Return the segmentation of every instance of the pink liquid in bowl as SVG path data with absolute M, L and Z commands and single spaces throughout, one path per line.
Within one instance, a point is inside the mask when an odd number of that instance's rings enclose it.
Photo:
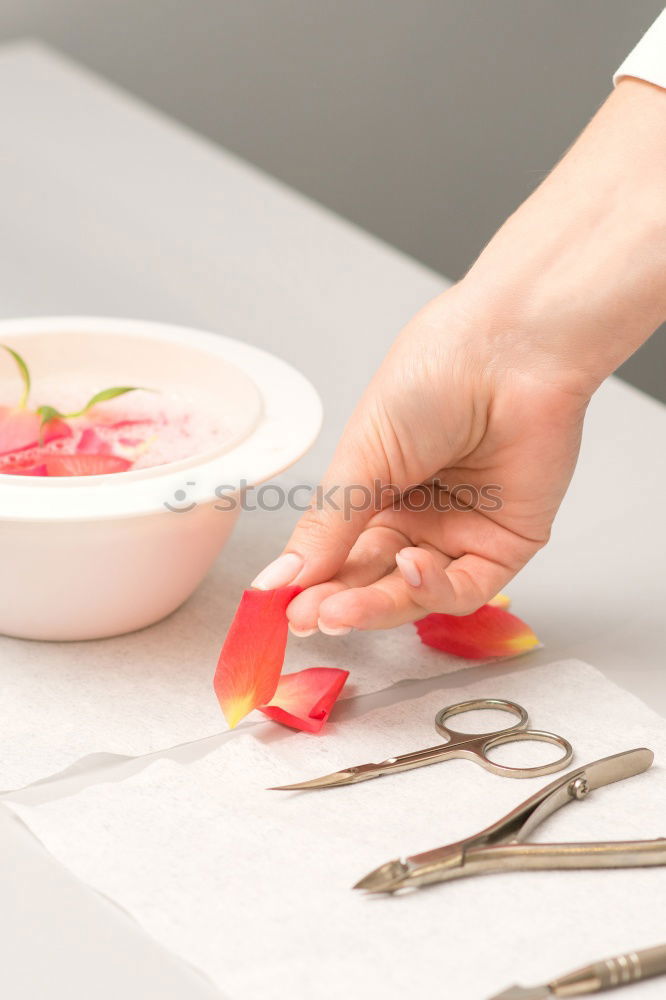
M 123 460 L 123 471 L 145 469 L 183 460 L 199 454 L 221 449 L 233 442 L 234 428 L 214 408 L 212 399 L 196 403 L 180 396 L 139 390 L 99 404 L 83 416 L 65 420 L 70 433 L 44 442 L 40 445 L 19 450 L 0 456 L 0 473 L 13 474 L 47 475 L 45 464 L 52 456 L 95 455 L 112 456 Z M 65 393 L 61 388 L 44 393 L 50 404 L 65 412 L 75 409 L 90 392 L 88 387 L 70 385 Z M 121 471 L 111 468 L 98 471 Z

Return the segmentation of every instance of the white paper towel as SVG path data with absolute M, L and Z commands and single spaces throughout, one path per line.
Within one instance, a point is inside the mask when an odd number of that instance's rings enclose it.
M 269 513 L 248 515 L 219 563 L 189 603 L 160 624 L 136 633 L 102 641 L 73 643 L 30 642 L 0 637 L 0 790 L 14 789 L 61 771 L 86 755 L 101 752 L 133 756 L 150 753 L 221 732 L 227 728 L 213 691 L 212 680 L 221 645 L 241 594 L 263 562 L 275 554 L 276 542 Z M 289 672 L 312 666 L 334 666 L 352 670 L 342 697 L 381 690 L 402 679 L 431 677 L 468 667 L 469 662 L 423 646 L 412 624 L 393 630 L 334 637 L 316 635 L 304 640 L 290 639 L 285 666 Z
M 249 730 L 188 767 L 162 760 L 125 782 L 92 786 L 74 796 L 35 807 L 12 807 L 62 863 L 124 908 L 158 940 L 207 974 L 229 1000 L 331 1000 L 346 996 L 388 1000 L 437 995 L 458 1000 L 481 1000 L 514 982 L 536 983 L 594 959 L 666 940 L 666 869 L 517 873 L 472 878 L 397 897 L 367 897 L 349 888 L 362 874 L 393 857 L 433 848 L 476 832 L 554 778 L 510 780 L 491 775 L 469 761 L 456 760 L 349 787 L 308 793 L 271 793 L 264 788 L 433 743 L 433 717 L 444 701 L 441 690 L 331 726 L 316 740 L 266 725 Z M 649 708 L 584 663 L 567 661 L 470 684 L 462 672 L 447 679 L 446 702 L 489 696 L 517 700 L 529 710 L 532 724 L 568 736 L 577 750 L 574 765 L 645 744 L 656 752 L 656 765 L 645 774 L 593 792 L 589 799 L 565 806 L 533 835 L 536 841 L 646 839 L 666 835 L 666 725 Z M 664 997 L 664 980 L 632 987 L 634 1000 Z

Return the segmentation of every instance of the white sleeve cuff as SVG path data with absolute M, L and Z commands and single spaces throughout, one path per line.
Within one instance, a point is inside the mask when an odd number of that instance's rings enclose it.
M 613 76 L 613 81 L 615 85 L 624 77 L 630 76 L 649 82 L 666 89 L 666 8 L 626 58 Z

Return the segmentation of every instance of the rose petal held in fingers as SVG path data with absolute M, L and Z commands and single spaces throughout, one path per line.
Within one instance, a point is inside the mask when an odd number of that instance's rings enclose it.
M 270 704 L 258 707 L 260 711 L 272 719 L 297 730 L 314 733 L 319 732 L 327 720 L 334 705 L 349 675 L 349 671 L 336 668 L 312 667 L 295 673 L 282 675 Z
M 468 659 L 483 659 L 491 657 L 506 657 L 522 654 L 540 645 L 540 641 L 527 624 L 504 609 L 486 604 L 470 615 L 458 616 L 434 613 L 414 623 L 423 643 L 439 650 Z
M 269 703 L 276 691 L 284 659 L 288 631 L 286 608 L 291 601 L 302 589 L 292 585 L 272 590 L 248 590 L 244 592 L 221 651 L 214 679 L 214 688 L 227 722 L 232 729 L 253 709 Z

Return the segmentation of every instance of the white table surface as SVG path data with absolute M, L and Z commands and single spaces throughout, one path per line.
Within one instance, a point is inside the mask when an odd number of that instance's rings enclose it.
M 318 475 L 355 400 L 402 323 L 422 303 L 447 285 L 444 279 L 42 47 L 31 43 L 8 46 L 0 51 L 0 316 L 77 313 L 135 316 L 200 326 L 236 336 L 280 354 L 309 376 L 323 397 L 327 420 L 320 441 L 296 471 L 307 480 Z M 590 408 L 580 463 L 549 545 L 509 588 L 521 616 L 538 626 L 546 647 L 533 655 L 532 663 L 575 655 L 589 661 L 666 715 L 664 619 L 666 612 L 664 499 L 666 412 L 662 405 L 613 378 L 601 388 Z M 0 940 L 2 944 L 1 992 L 8 1000 L 154 998 L 169 1000 L 219 996 L 201 977 L 152 943 L 120 910 L 71 878 L 6 810 L 0 808 Z M 53 793 L 53 785 L 31 790 L 32 800 Z

